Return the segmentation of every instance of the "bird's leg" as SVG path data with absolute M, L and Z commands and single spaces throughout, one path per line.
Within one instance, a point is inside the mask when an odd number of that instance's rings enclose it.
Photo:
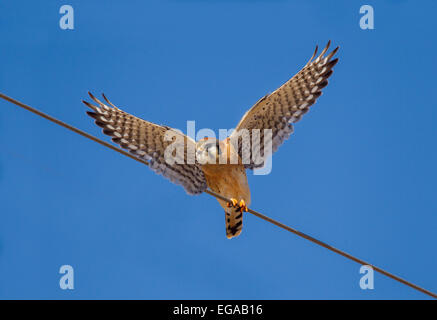
M 227 205 L 229 207 L 234 207 L 237 209 L 234 211 L 243 213 L 243 211 L 246 211 L 247 213 L 248 209 L 247 206 L 244 200 L 242 198 L 238 204 L 238 202 L 235 198 L 231 198 L 231 202 L 228 202 Z

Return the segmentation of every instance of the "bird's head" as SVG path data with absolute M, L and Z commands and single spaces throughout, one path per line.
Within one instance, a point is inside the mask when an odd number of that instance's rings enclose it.
M 199 140 L 196 144 L 196 159 L 201 165 L 208 164 L 219 164 L 220 155 L 222 154 L 221 150 L 220 141 L 214 138 L 210 138 L 206 137 L 206 138 Z

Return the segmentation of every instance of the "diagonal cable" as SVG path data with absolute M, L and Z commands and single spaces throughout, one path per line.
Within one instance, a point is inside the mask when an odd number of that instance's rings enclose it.
M 332 246 L 326 243 L 306 234 L 286 225 L 248 207 L 248 212 L 260 218 L 298 236 L 303 238 L 342 256 L 355 262 L 361 265 L 367 265 L 371 267 L 376 271 L 388 277 L 412 288 L 425 294 L 437 299 L 437 294 L 432 292 L 378 267 Z M 36 109 L 12 98 L 0 93 L 0 98 L 1 98 L 57 124 L 109 148 L 146 165 L 150 164 L 146 161 L 138 158 L 128 152 L 114 146 L 68 124 L 59 120 Z M 204 192 L 222 200 L 231 203 L 231 200 L 208 189 Z

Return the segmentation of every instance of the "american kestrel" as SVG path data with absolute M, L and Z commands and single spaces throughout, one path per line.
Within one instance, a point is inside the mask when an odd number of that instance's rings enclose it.
M 242 231 L 243 214 L 251 200 L 250 192 L 245 170 L 259 167 L 264 165 L 253 160 L 257 157 L 250 153 L 254 151 L 239 140 L 238 134 L 245 129 L 251 137 L 257 128 L 262 154 L 265 138 L 264 129 L 271 129 L 271 149 L 273 153 L 293 131 L 293 123 L 298 122 L 321 94 L 321 90 L 327 85 L 338 58 L 332 59 L 339 47 L 327 54 L 329 43 L 316 59 L 317 45 L 313 55 L 305 66 L 294 76 L 276 90 L 260 99 L 253 107 L 248 110 L 229 137 L 221 141 L 214 138 L 205 138 L 197 142 L 178 131 L 171 128 L 146 121 L 120 110 L 103 95 L 107 105 L 90 94 L 96 105 L 83 101 L 91 110 L 86 113 L 95 119 L 95 123 L 103 129 L 103 133 L 112 137 L 112 141 L 136 156 L 148 162 L 150 168 L 175 183 L 183 186 L 188 194 L 200 194 L 208 187 L 213 191 L 231 199 L 232 203 L 217 199 L 225 211 L 226 233 L 227 238 L 237 237 Z M 183 142 L 183 161 L 172 163 L 166 162 L 166 150 L 176 139 Z M 191 150 L 196 154 L 193 162 L 187 161 Z M 242 161 L 244 152 L 249 152 L 248 161 Z M 165 137 L 170 129 L 172 133 L 172 140 Z M 224 157 L 225 163 L 218 160 Z

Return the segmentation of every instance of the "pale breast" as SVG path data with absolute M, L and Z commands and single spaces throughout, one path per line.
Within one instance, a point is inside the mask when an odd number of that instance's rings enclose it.
M 236 165 L 226 164 L 228 165 L 212 165 L 210 164 L 202 166 L 203 171 L 209 188 L 214 191 L 228 198 L 234 198 L 238 200 L 244 199 L 248 206 L 250 203 L 250 191 L 244 166 L 240 164 Z M 227 206 L 224 201 L 218 200 L 222 206 Z

